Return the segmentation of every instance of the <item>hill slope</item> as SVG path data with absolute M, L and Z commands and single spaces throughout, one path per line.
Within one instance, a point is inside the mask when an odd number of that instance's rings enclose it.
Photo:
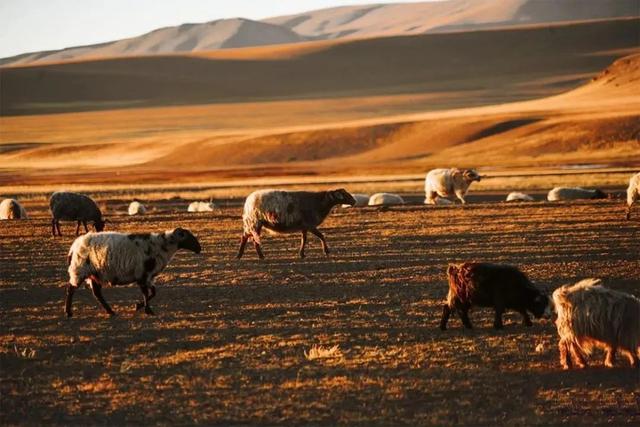
M 8 115 L 97 110 L 114 108 L 234 102 L 328 98 L 430 93 L 435 95 L 428 109 L 436 109 L 502 102 L 546 96 L 572 88 L 609 64 L 624 51 L 637 48 L 639 18 L 526 28 L 329 42 L 312 42 L 305 51 L 299 45 L 253 48 L 250 55 L 238 58 L 219 56 L 213 53 L 111 59 L 26 67 L 0 68 L 0 115 Z M 448 94 L 457 93 L 458 103 L 451 104 Z M 290 56 L 282 53 L 287 49 L 291 50 Z
M 640 1 L 636 0 L 450 0 L 433 2 L 386 4 L 378 4 L 338 7 L 267 19 L 266 22 L 284 26 L 304 36 L 328 39 L 348 37 L 371 37 L 397 35 L 405 35 L 456 30 L 472 30 L 482 28 L 493 28 L 504 26 L 610 18 L 628 16 L 638 16 L 640 12 Z

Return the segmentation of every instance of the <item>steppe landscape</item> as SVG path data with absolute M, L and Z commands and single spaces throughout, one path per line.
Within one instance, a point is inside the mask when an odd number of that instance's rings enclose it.
M 493 330 L 491 309 L 472 310 L 475 329 L 466 331 L 455 314 L 446 332 L 437 328 L 447 290 L 447 263 L 474 260 L 516 265 L 547 292 L 587 277 L 601 277 L 609 287 L 640 296 L 640 205 L 625 220 L 625 191 L 631 175 L 640 171 L 640 3 L 625 1 L 562 2 L 567 7 L 551 7 L 543 0 L 448 2 L 348 6 L 256 21 L 236 19 L 164 28 L 142 36 L 98 45 L 0 59 L 0 198 L 16 197 L 29 213 L 29 220 L 0 221 L 0 420 L 5 425 L 185 424 L 336 425 L 637 425 L 640 421 L 640 375 L 619 355 L 614 369 L 602 367 L 603 352 L 596 352 L 588 369 L 563 371 L 558 361 L 557 332 L 552 320 L 536 320 L 531 328 L 522 325 L 518 313 L 507 312 L 503 331 Z M 133 310 L 140 291 L 135 285 L 105 288 L 104 294 L 118 315 L 111 318 L 102 312 L 88 289 L 78 290 L 71 320 L 63 316 L 64 288 L 68 280 L 66 257 L 74 237 L 74 222 L 62 222 L 63 237 L 51 237 L 50 193 L 63 189 L 91 195 L 109 220 L 106 230 L 137 233 L 185 227 L 200 239 L 202 254 L 179 252 L 159 278 L 152 317 Z M 237 261 L 244 198 L 254 189 L 273 188 L 320 190 L 342 187 L 353 193 L 395 192 L 408 203 L 389 207 L 335 208 L 321 227 L 333 251 L 327 258 L 311 235 L 306 259 L 297 259 L 298 235 L 263 237 L 266 260 L 259 260 L 252 248 Z M 466 205 L 424 206 L 424 175 L 434 167 L 475 167 L 485 178 L 471 186 Z M 547 190 L 560 185 L 598 188 L 610 194 L 608 199 L 547 203 Z M 214 212 L 186 213 L 191 200 L 214 200 Z M 146 216 L 127 216 L 127 205 L 136 197 L 148 207 Z M 533 195 L 534 202 L 505 203 L 506 193 L 517 190 Z M 323 359 L 308 356 L 317 346 L 334 351 Z

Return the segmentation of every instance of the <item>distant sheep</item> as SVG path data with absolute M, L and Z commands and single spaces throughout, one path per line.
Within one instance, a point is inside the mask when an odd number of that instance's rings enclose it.
M 52 234 L 62 236 L 59 221 L 62 220 L 77 221 L 76 235 L 79 235 L 80 224 L 83 224 L 86 232 L 88 233 L 87 222 L 92 221 L 96 231 L 102 231 L 105 225 L 105 221 L 100 210 L 95 201 L 86 195 L 70 192 L 54 192 L 49 201 L 50 209 L 53 217 L 52 222 Z
M 190 203 L 188 207 L 188 212 L 212 212 L 217 208 L 215 204 L 211 202 L 193 201 L 195 202 Z
M 367 206 L 369 201 L 369 195 L 365 194 L 355 193 L 356 194 L 351 194 L 356 202 L 354 205 L 344 204 L 340 206 L 344 208 L 353 207 L 360 207 Z
M 18 201 L 14 199 L 4 199 L 0 204 L 0 220 L 21 219 L 28 219 L 26 211 L 22 205 Z
M 437 204 L 437 196 L 444 198 L 450 198 L 455 195 L 463 204 L 466 203 L 464 196 L 465 196 L 471 183 L 481 180 L 481 176 L 473 169 L 461 169 L 453 168 L 449 169 L 443 168 L 430 170 L 425 179 L 425 204 Z
M 629 185 L 627 189 L 627 208 L 626 219 L 629 220 L 631 216 L 631 209 L 633 204 L 640 199 L 640 173 L 637 173 L 630 178 Z
M 529 326 L 533 325 L 527 312 L 531 312 L 537 318 L 544 316 L 549 317 L 551 313 L 550 301 L 549 297 L 531 283 L 525 274 L 513 266 L 482 263 L 466 262 L 458 265 L 450 263 L 447 270 L 449 290 L 446 302 L 443 307 L 440 329 L 445 330 L 451 313 L 455 310 L 460 316 L 465 327 L 471 330 L 472 326 L 468 316 L 469 309 L 473 306 L 491 307 L 495 310 L 494 328 L 499 329 L 503 328 L 502 315 L 506 309 L 514 310 L 522 315 L 524 325 Z
M 300 258 L 305 258 L 304 248 L 306 244 L 308 231 L 318 237 L 321 241 L 324 254 L 329 255 L 329 249 L 323 235 L 317 228 L 328 215 L 334 206 L 344 204 L 354 205 L 356 201 L 353 196 L 343 189 L 316 192 L 298 191 L 287 191 L 270 189 L 256 191 L 250 194 L 245 201 L 243 215 L 243 232 L 237 258 L 241 258 L 244 252 L 245 246 L 249 238 L 253 240 L 255 249 L 260 259 L 264 258 L 261 248 L 260 234 L 263 227 L 268 231 L 274 233 L 286 233 L 301 232 L 301 242 L 299 253 Z
M 405 203 L 404 199 L 399 195 L 391 193 L 376 193 L 371 196 L 368 201 L 368 206 L 379 206 L 400 205 Z
M 132 216 L 135 215 L 143 215 L 145 214 L 147 210 L 145 206 L 140 202 L 136 200 L 132 201 L 134 202 L 131 202 L 128 208 L 128 214 Z
M 527 194 L 520 192 L 512 192 L 507 195 L 506 202 L 519 201 L 534 201 L 533 197 Z
M 549 201 L 562 201 L 586 199 L 603 199 L 607 198 L 607 194 L 598 189 L 587 189 L 579 187 L 556 187 L 548 192 L 547 199 Z
M 68 318 L 72 316 L 71 308 L 73 295 L 76 288 L 86 281 L 90 286 L 95 297 L 109 315 L 115 314 L 100 292 L 103 285 L 123 285 L 135 282 L 139 285 L 144 299 L 136 304 L 136 310 L 144 309 L 146 314 L 153 314 L 148 302 L 156 295 L 154 279 L 167 265 L 179 249 L 186 249 L 200 254 L 201 247 L 197 239 L 189 230 L 177 228 L 163 233 L 119 233 L 113 232 L 89 233 L 77 238 L 72 245 L 68 254 L 68 263 L 69 283 L 66 290 L 65 311 Z
M 605 288 L 599 279 L 585 279 L 573 285 L 569 285 L 558 288 L 553 293 L 554 308 L 557 314 L 556 324 L 559 337 L 560 363 L 564 369 L 569 369 L 573 362 L 578 368 L 586 367 L 585 355 L 589 355 L 594 347 L 603 348 L 606 352 L 604 366 L 613 367 L 616 350 L 620 349 L 627 357 L 632 367 L 639 367 L 640 333 L 640 300 L 633 295 Z

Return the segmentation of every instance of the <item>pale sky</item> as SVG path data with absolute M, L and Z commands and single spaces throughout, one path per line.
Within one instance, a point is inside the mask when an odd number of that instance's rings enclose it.
M 239 17 L 258 19 L 344 5 L 375 3 L 394 3 L 398 0 L 0 0 L 0 58 L 28 52 L 58 49 L 74 46 L 98 43 L 141 35 L 157 28 L 182 24 L 205 22 L 218 19 Z

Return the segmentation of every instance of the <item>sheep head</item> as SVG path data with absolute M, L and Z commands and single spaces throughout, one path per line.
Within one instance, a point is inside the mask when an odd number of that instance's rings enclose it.
M 472 169 L 466 169 L 463 173 L 463 175 L 464 179 L 468 182 L 479 181 L 481 181 L 481 177 L 477 172 L 476 170 Z
M 169 232 L 169 239 L 172 243 L 176 244 L 179 249 L 186 249 L 196 253 L 201 253 L 201 247 L 197 239 L 189 230 L 181 228 L 177 228 Z
M 328 191 L 327 195 L 329 199 L 334 205 L 343 204 L 351 205 L 352 206 L 356 204 L 355 198 L 348 192 L 344 189 L 336 189 L 338 190 Z
M 106 220 L 102 218 L 98 219 L 99 220 L 94 221 L 94 227 L 97 232 L 100 232 L 104 230 L 106 224 Z

